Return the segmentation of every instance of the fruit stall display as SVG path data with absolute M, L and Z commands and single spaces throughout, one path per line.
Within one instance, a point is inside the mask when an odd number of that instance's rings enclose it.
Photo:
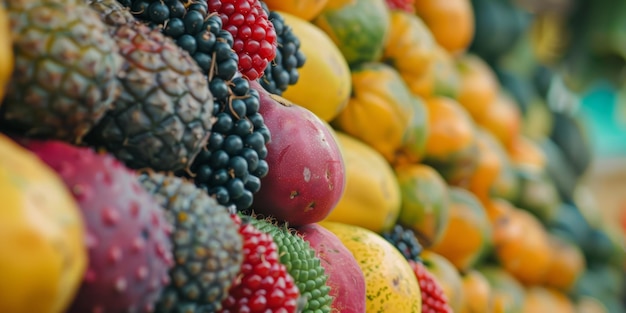
M 0 199 L 0 313 L 206 313 L 210 312 L 403 313 L 624 313 L 626 254 L 621 226 L 599 216 L 602 209 L 586 179 L 594 156 L 591 140 L 575 96 L 596 77 L 619 80 L 616 68 L 626 59 L 617 25 L 619 9 L 607 10 L 612 0 L 569 11 L 571 20 L 582 11 L 591 12 L 577 24 L 541 5 L 584 1 L 427 0 L 0 0 Z

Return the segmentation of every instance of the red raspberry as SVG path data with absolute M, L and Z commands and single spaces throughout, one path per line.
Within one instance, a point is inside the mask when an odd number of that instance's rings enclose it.
M 275 59 L 277 43 L 277 35 L 272 23 L 269 20 L 267 14 L 263 9 L 259 0 L 208 0 L 209 12 L 217 12 L 221 17 L 223 24 L 223 29 L 231 33 L 234 39 L 233 46 L 233 50 L 238 54 L 239 60 L 239 70 L 243 76 L 250 80 L 255 80 L 262 75 L 269 62 Z
M 412 260 L 408 260 L 408 261 L 416 276 L 420 286 L 422 302 L 422 313 L 454 313 L 450 307 L 446 296 L 441 286 L 436 281 L 434 277 L 421 262 L 416 262 Z
M 386 3 L 389 9 L 394 10 L 398 10 L 405 11 L 409 13 L 415 13 L 414 0 L 386 0 Z
M 249 312 L 276 313 L 295 313 L 297 308 L 300 294 L 292 276 L 288 273 L 286 267 L 279 261 L 278 248 L 270 235 L 259 230 L 252 225 L 244 222 L 236 215 L 232 214 L 233 220 L 241 225 L 239 231 L 244 240 L 243 252 L 244 258 L 239 276 L 230 289 L 227 297 L 222 303 L 221 313 L 245 313 Z

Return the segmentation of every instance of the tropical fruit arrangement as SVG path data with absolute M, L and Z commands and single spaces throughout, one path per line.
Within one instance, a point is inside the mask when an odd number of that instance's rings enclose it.
M 0 198 L 5 199 L 0 215 L 0 313 L 188 313 L 229 312 L 324 313 L 339 312 L 466 313 L 623 313 L 625 254 L 620 230 L 597 214 L 599 208 L 583 179 L 592 161 L 592 148 L 562 71 L 550 66 L 534 47 L 539 39 L 532 13 L 511 1 L 481 0 L 0 0 Z

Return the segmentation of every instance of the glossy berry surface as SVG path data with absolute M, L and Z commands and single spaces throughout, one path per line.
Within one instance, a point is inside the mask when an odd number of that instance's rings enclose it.
M 278 248 L 270 235 L 259 230 L 251 224 L 241 220 L 238 216 L 233 214 L 233 219 L 240 224 L 240 232 L 244 241 L 243 249 L 244 257 L 239 278 L 230 289 L 228 296 L 222 303 L 223 309 L 217 312 L 226 313 L 266 312 L 285 313 L 291 313 L 296 311 L 300 294 L 294 281 L 287 271 L 286 267 L 279 261 Z
M 409 260 L 409 264 L 413 270 L 420 285 L 422 304 L 422 313 L 454 313 L 450 307 L 446 296 L 442 288 L 431 273 L 427 269 L 423 263 Z
M 305 65 L 306 59 L 305 55 L 300 49 L 300 40 L 285 22 L 283 17 L 278 11 L 270 11 L 263 2 L 263 7 L 267 14 L 270 21 L 273 25 L 277 35 L 277 41 L 278 43 L 274 60 L 270 61 L 264 72 L 263 76 L 258 81 L 264 89 L 273 94 L 281 95 L 288 87 L 297 83 L 299 79 L 299 73 L 298 69 Z
M 259 0 L 207 0 L 209 12 L 215 12 L 219 14 L 223 24 L 223 29 L 229 32 L 233 37 L 233 50 L 239 55 L 239 70 L 244 77 L 250 80 L 254 80 L 262 76 L 265 69 L 270 61 L 274 60 L 276 54 L 277 40 L 276 32 L 266 13 L 263 9 Z
M 418 240 L 413 230 L 404 226 L 397 224 L 390 230 L 382 233 L 383 238 L 395 246 L 404 256 L 407 260 L 420 261 L 419 256 L 423 249 Z

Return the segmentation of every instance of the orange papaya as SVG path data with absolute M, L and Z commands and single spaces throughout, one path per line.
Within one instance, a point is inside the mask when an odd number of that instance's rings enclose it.
M 428 114 L 425 105 L 421 99 L 411 94 L 406 85 L 396 70 L 392 67 L 383 63 L 364 63 L 354 68 L 352 72 L 352 94 L 347 106 L 331 123 L 333 127 L 357 138 L 368 144 L 383 155 L 391 164 L 406 162 L 416 162 L 421 159 L 425 151 L 428 125 L 427 118 Z
M 488 130 L 499 140 L 506 149 L 510 149 L 517 137 L 521 136 L 522 124 L 522 116 L 519 108 L 514 99 L 508 94 L 501 91 L 495 101 L 485 110 L 475 118 L 476 123 Z
M 492 226 L 483 206 L 476 196 L 467 190 L 457 187 L 452 187 L 449 189 L 450 199 L 449 218 L 448 227 L 446 228 L 440 241 L 433 245 L 430 249 L 435 252 L 447 258 L 460 272 L 464 272 L 475 266 L 492 245 Z
M 503 148 L 494 136 L 481 127 L 477 127 L 478 162 L 477 166 L 470 178 L 467 188 L 473 193 L 482 201 L 490 198 L 491 191 L 499 176 L 503 166 L 506 160 L 502 157 L 506 154 Z
M 447 97 L 439 96 L 424 99 L 428 113 L 428 133 L 426 141 L 426 150 L 423 162 L 435 168 L 450 185 L 466 186 L 478 163 L 478 150 L 476 136 L 476 126 L 467 112 L 456 100 Z
M 495 101 L 499 91 L 500 87 L 497 76 L 491 67 L 480 56 L 473 54 L 465 54 L 456 59 L 456 64 L 460 77 L 460 87 L 457 99 L 474 119 L 484 111 L 488 109 L 489 105 Z
M 434 64 L 436 43 L 432 34 L 428 28 L 420 18 L 415 15 L 402 11 L 391 11 L 390 16 L 390 35 L 384 47 L 383 54 L 383 61 L 393 66 L 399 73 L 413 94 L 423 97 L 431 96 L 434 82 L 434 75 L 433 70 Z
M 470 0 L 420 0 L 414 2 L 417 15 L 423 18 L 426 23 L 433 33 L 438 43 L 450 53 L 457 54 L 466 50 L 469 46 L 474 36 L 474 12 Z

